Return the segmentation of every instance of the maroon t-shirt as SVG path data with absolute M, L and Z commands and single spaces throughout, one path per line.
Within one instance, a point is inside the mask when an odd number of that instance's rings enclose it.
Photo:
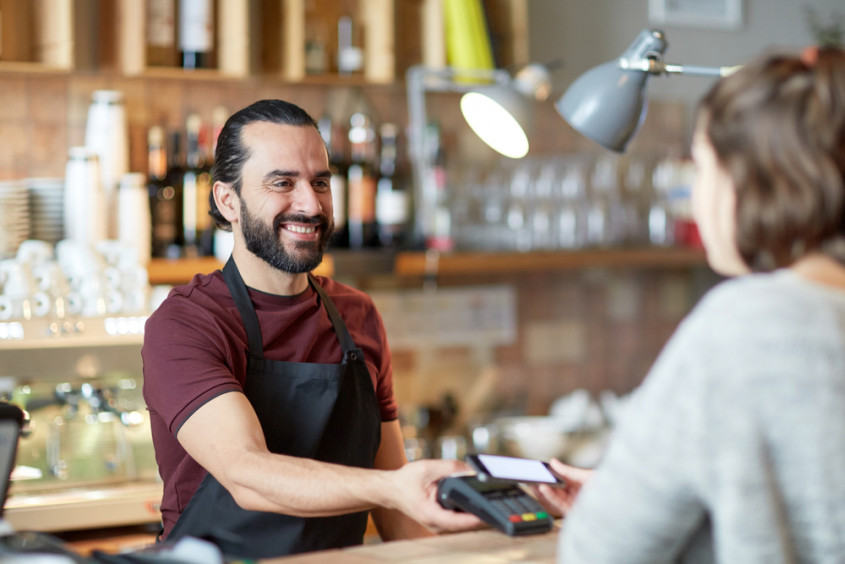
M 238 311 L 220 271 L 206 275 L 196 275 L 188 285 L 176 287 L 147 321 L 142 352 L 144 380 L 143 393 L 150 415 L 152 435 L 159 471 L 165 487 L 161 507 L 166 537 L 207 472 L 187 454 L 176 438 L 179 428 L 192 413 L 207 401 L 223 393 L 243 390 L 246 365 L 247 336 Z M 338 364 L 342 359 L 341 348 L 326 311 L 311 285 L 298 296 L 279 296 L 248 289 L 262 330 L 265 358 L 282 361 Z M 327 278 L 315 277 L 335 304 L 357 346 L 363 351 L 380 407 L 382 422 L 397 419 L 398 410 L 393 391 L 391 359 L 382 320 L 369 296 L 360 291 Z

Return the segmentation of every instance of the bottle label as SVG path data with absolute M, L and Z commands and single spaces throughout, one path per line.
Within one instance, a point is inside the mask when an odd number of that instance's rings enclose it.
M 350 167 L 349 182 L 349 222 L 371 223 L 375 221 L 375 206 L 376 190 L 377 186 L 375 177 L 362 172 L 354 172 L 354 170 L 361 167 L 354 166 Z
M 147 0 L 147 41 L 150 46 L 159 47 L 173 47 L 175 35 L 174 6 L 174 0 Z
M 332 198 L 333 216 L 336 230 L 346 226 L 347 219 L 346 214 L 346 180 L 344 176 L 340 174 L 333 174 L 331 178 L 331 188 Z
M 387 187 L 379 186 L 376 202 L 376 214 L 379 225 L 400 225 L 405 223 L 408 219 L 408 199 L 407 195 L 404 191 L 392 190 L 392 186 Z
M 180 47 L 181 51 L 205 53 L 211 50 L 213 45 L 212 6 L 211 0 L 182 0 L 180 4 L 180 24 L 179 29 Z
M 197 175 L 192 172 L 186 172 L 183 178 L 183 231 L 186 245 L 192 245 L 196 244 L 197 238 L 197 204 L 198 198 Z

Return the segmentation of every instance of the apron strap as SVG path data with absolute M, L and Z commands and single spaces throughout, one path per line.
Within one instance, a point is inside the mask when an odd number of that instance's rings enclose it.
M 259 322 L 246 287 L 232 256 L 230 257 L 222 270 L 224 279 L 239 311 L 248 338 L 249 350 L 253 355 L 263 358 L 263 341 Z
M 313 275 L 309 274 L 308 278 L 311 285 L 316 291 L 324 305 L 337 335 L 344 354 L 344 359 L 349 360 L 354 360 L 360 357 L 363 361 L 363 356 L 351 337 L 346 326 L 335 305 L 318 282 L 314 279 Z

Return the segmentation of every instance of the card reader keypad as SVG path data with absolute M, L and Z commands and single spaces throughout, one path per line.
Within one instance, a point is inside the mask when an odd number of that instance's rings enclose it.
M 520 490 L 516 488 L 494 492 L 490 492 L 487 496 L 494 508 L 499 512 L 507 516 L 508 520 L 513 523 L 518 523 L 524 521 L 535 521 L 539 519 L 546 519 L 549 517 L 547 512 L 532 498 L 526 495 Z
M 553 527 L 553 519 L 533 497 L 520 487 L 512 482 L 487 480 L 483 481 L 472 475 L 460 475 L 444 478 L 438 485 L 437 499 L 442 506 L 449 509 L 467 511 L 476 515 L 489 524 L 509 535 L 521 535 L 547 532 Z

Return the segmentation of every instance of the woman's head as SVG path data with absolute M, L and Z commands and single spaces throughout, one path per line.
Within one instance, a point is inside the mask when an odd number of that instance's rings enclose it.
M 845 264 L 845 50 L 828 48 L 806 51 L 803 57 L 774 54 L 757 59 L 730 76 L 717 82 L 701 102 L 693 145 L 693 155 L 700 169 L 694 195 L 696 214 L 711 263 L 721 253 L 726 263 L 713 267 L 724 274 L 739 274 L 729 249 L 723 247 L 726 239 L 742 269 L 765 271 L 789 265 L 809 252 L 823 251 Z M 702 168 L 710 157 L 717 170 L 710 170 L 710 181 Z

